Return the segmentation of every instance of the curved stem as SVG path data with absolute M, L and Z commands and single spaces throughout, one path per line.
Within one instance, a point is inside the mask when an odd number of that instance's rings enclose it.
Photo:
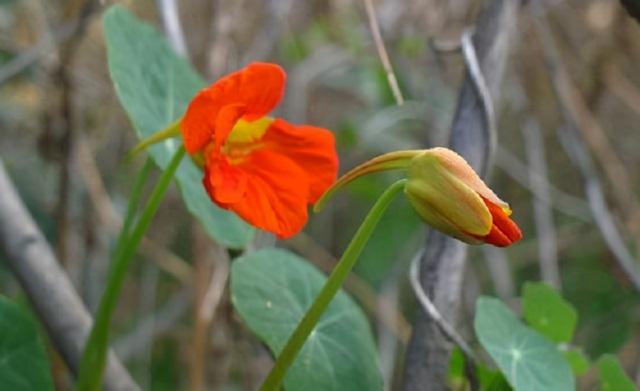
M 105 368 L 108 348 L 109 328 L 122 286 L 134 254 L 144 234 L 148 228 L 185 153 L 185 148 L 181 147 L 175 154 L 153 190 L 142 212 L 139 220 L 130 233 L 126 232 L 120 238 L 113 263 L 109 274 L 107 283 L 96 314 L 95 322 L 86 344 L 79 370 L 77 387 L 78 391 L 97 391 L 101 389 L 102 378 Z M 127 218 L 132 222 L 134 207 L 129 206 Z M 141 180 L 137 180 L 135 193 L 140 192 Z M 139 194 L 134 194 L 134 198 L 138 198 Z M 146 165 L 142 172 L 147 170 Z
M 352 239 L 344 253 L 312 304 L 292 334 L 278 357 L 274 366 L 260 388 L 260 391 L 274 391 L 278 389 L 287 371 L 327 307 L 338 291 L 356 262 L 382 215 L 398 192 L 405 188 L 406 179 L 402 179 L 391 185 L 380 197 L 371 209 Z
M 411 160 L 416 156 L 426 151 L 424 150 L 403 150 L 401 151 L 396 151 L 377 156 L 359 165 L 340 177 L 316 202 L 313 208 L 314 212 L 318 212 L 322 210 L 325 204 L 332 196 L 338 190 L 359 177 L 373 173 L 390 170 L 407 168 Z
M 165 128 L 154 133 L 150 136 L 142 140 L 127 153 L 125 160 L 129 160 L 142 151 L 153 145 L 172 137 L 178 136 L 180 133 L 182 118 L 179 118 Z

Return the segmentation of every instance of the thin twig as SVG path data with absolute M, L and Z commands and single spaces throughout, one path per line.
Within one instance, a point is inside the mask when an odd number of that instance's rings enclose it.
M 222 248 L 218 248 L 214 257 L 214 268 L 208 288 L 203 298 L 201 307 L 200 308 L 200 317 L 208 324 L 210 324 L 221 301 L 229 275 L 230 269 L 230 259 L 228 254 Z
M 73 152 L 75 147 L 76 121 L 75 108 L 73 104 L 74 90 L 73 67 L 77 52 L 97 5 L 96 0 L 84 0 L 84 3 L 77 3 L 78 9 L 70 12 L 67 18 L 77 20 L 74 29 L 68 39 L 59 44 L 59 60 L 48 76 L 53 81 L 48 87 L 48 93 L 54 97 L 59 94 L 58 104 L 47 105 L 48 109 L 43 113 L 44 134 L 40 137 L 52 137 L 59 152 L 58 198 L 55 215 L 56 225 L 56 252 L 58 259 L 64 262 L 69 258 L 67 253 L 69 249 L 69 236 L 71 232 L 70 215 L 70 196 L 73 192 L 73 184 L 71 172 Z
M 561 281 L 560 272 L 558 264 L 557 243 L 557 235 L 553 218 L 553 213 L 549 204 L 540 201 L 540 199 L 533 197 L 534 217 L 538 242 L 538 255 L 541 271 L 542 279 L 550 284 L 561 291 Z M 535 173 L 544 179 L 535 183 L 532 181 L 531 186 L 534 187 L 547 198 L 551 198 L 547 173 L 547 167 L 545 153 L 545 149 L 540 130 L 536 123 L 530 122 L 523 127 L 521 132 L 524 138 L 525 150 L 530 168 L 530 173 Z
M 404 102 L 404 99 L 399 87 L 398 83 L 386 50 L 381 34 L 377 20 L 372 0 L 364 0 L 364 2 L 371 31 L 379 57 L 385 70 L 390 89 L 391 89 L 397 104 L 401 106 Z
M 191 316 L 192 320 L 188 354 L 188 385 L 187 389 L 191 391 L 199 391 L 207 389 L 205 375 L 205 359 L 207 351 L 208 341 L 208 324 L 201 314 L 203 303 L 203 299 L 206 293 L 211 274 L 213 274 L 213 269 L 210 245 L 208 238 L 195 220 L 191 222 L 193 229 L 193 233 L 191 238 L 193 251 L 192 257 L 193 261 L 193 268 L 192 283 L 194 290 L 193 304 Z

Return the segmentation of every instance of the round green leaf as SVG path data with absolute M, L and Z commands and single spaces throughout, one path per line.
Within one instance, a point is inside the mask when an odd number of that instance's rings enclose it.
M 602 356 L 597 363 L 598 370 L 600 378 L 601 386 L 601 391 L 633 391 L 637 390 L 634 384 L 621 367 L 617 358 L 612 355 L 608 354 Z
M 509 309 L 499 300 L 482 296 L 476 303 L 476 314 L 474 322 L 475 330 L 480 342 L 496 363 L 514 389 L 518 391 L 566 391 L 575 390 L 575 381 L 570 368 L 565 359 L 554 344 L 535 331 L 523 325 Z
M 105 14 L 104 21 L 109 69 L 117 95 L 130 118 L 139 137 L 143 139 L 164 128 L 181 117 L 192 98 L 206 84 L 186 60 L 173 52 L 164 38 L 151 26 L 138 20 L 125 9 L 119 6 L 113 6 Z M 183 198 L 189 211 L 203 224 L 204 230 L 217 241 L 225 246 L 233 248 L 241 248 L 252 238 L 254 230 L 234 214 L 219 208 L 209 198 L 201 183 L 203 174 L 190 159 L 184 159 L 179 168 L 176 177 Z M 162 168 L 166 167 L 179 145 L 176 140 L 167 140 L 150 148 L 149 152 L 156 163 Z
M 289 252 L 278 249 L 265 249 L 240 257 L 233 262 L 231 276 L 231 298 L 235 308 L 251 330 L 277 355 L 281 350 L 326 280 L 325 276 L 303 259 Z M 382 377 L 378 367 L 376 350 L 369 324 L 363 312 L 348 295 L 339 291 L 307 341 L 285 377 L 284 388 L 290 391 L 334 391 L 373 391 L 382 389 Z
M 47 356 L 38 334 L 36 324 L 21 308 L 4 297 L 0 297 L 0 388 L 4 390 L 21 391 L 31 391 L 36 390 L 41 391 L 53 390 L 53 386 Z
M 562 298 L 559 293 L 549 286 L 543 283 L 525 283 L 522 300 L 523 310 L 523 316 L 528 325 L 546 337 L 556 342 L 570 342 L 577 323 L 577 313 L 573 306 Z

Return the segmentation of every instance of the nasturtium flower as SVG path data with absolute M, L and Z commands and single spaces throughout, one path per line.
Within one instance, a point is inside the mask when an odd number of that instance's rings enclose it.
M 391 152 L 372 159 L 355 168 L 340 178 L 315 205 L 314 209 L 319 210 L 327 199 L 339 188 L 359 177 L 376 172 L 394 169 L 407 169 L 407 179 L 404 191 L 411 204 L 422 219 L 434 228 L 469 244 L 479 244 L 486 243 L 501 247 L 508 246 L 522 239 L 522 234 L 516 223 L 510 218 L 511 210 L 506 202 L 502 201 L 482 180 L 468 163 L 458 153 L 446 148 L 434 148 L 423 150 L 412 150 Z
M 269 114 L 281 100 L 284 93 L 286 74 L 279 65 L 267 63 L 253 63 L 220 79 L 207 88 L 201 90 L 191 102 L 181 123 L 181 129 L 186 151 L 197 161 L 203 163 L 204 173 L 203 184 L 213 202 L 221 207 L 232 211 L 254 226 L 274 233 L 280 238 L 287 238 L 299 232 L 306 222 L 308 205 L 314 203 L 335 180 L 337 173 L 338 161 L 333 134 L 327 129 L 306 125 L 293 125 L 282 119 L 270 117 Z

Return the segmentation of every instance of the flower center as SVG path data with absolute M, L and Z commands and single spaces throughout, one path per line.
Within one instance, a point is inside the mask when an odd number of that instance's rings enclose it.
M 266 132 L 268 128 L 274 119 L 266 116 L 250 122 L 243 119 L 238 120 L 232 130 L 229 134 L 222 148 L 224 155 L 226 155 L 230 163 L 235 165 L 242 163 L 251 152 L 263 145 L 259 142 Z

